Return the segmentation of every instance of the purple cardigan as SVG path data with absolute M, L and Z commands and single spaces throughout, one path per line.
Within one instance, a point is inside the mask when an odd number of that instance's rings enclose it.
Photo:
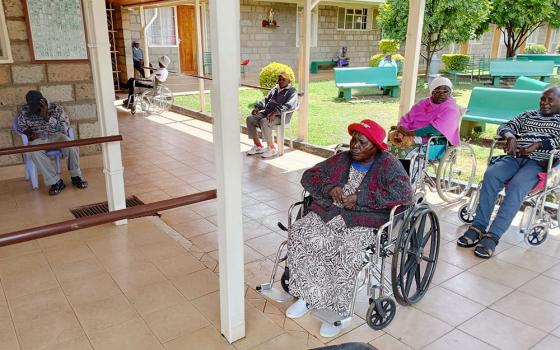
M 408 175 L 399 160 L 387 152 L 382 152 L 377 155 L 371 168 L 367 173 L 357 191 L 357 206 L 350 210 L 335 206 L 332 199 L 328 193 L 331 189 L 337 186 L 342 188 L 347 182 L 352 161 L 351 153 L 347 151 L 331 157 L 309 169 L 304 172 L 301 182 L 303 186 L 313 197 L 311 209 L 321 217 L 325 223 L 340 214 L 348 227 L 362 226 L 369 227 L 378 227 L 387 222 L 391 208 L 397 205 L 412 205 L 413 192 Z

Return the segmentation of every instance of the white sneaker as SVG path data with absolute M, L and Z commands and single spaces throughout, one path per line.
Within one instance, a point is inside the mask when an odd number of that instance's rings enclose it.
M 292 319 L 301 317 L 305 315 L 309 310 L 305 301 L 301 298 L 300 298 L 286 310 L 286 315 L 287 317 Z
M 278 155 L 278 151 L 274 148 L 274 149 L 267 148 L 267 150 L 263 153 L 262 153 L 261 157 L 264 158 L 270 158 Z
M 341 330 L 341 326 L 335 326 L 329 323 L 323 322 L 320 328 L 320 334 L 322 337 L 329 338 L 337 336 L 339 334 Z
M 252 155 L 261 154 L 265 152 L 265 148 L 256 146 L 253 146 L 247 153 L 247 155 Z

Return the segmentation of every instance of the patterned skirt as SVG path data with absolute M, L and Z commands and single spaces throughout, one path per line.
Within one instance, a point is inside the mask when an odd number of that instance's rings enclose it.
M 292 295 L 302 298 L 314 309 L 329 309 L 344 317 L 350 316 L 350 312 L 356 278 L 358 274 L 365 264 L 365 249 L 372 244 L 376 233 L 375 229 L 364 227 L 356 227 L 348 228 L 340 215 L 325 223 L 315 212 L 311 212 L 293 224 L 290 239 L 288 245 L 288 259 L 290 270 L 290 283 L 289 288 Z

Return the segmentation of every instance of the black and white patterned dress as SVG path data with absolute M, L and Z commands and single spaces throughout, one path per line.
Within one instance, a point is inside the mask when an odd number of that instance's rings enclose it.
M 292 295 L 302 298 L 314 309 L 329 309 L 344 317 L 349 316 L 353 294 L 356 276 L 365 264 L 365 249 L 372 244 L 376 231 L 375 229 L 360 226 L 348 228 L 340 214 L 326 223 L 316 213 L 312 211 L 304 217 L 293 224 L 290 239 L 288 245 L 288 258 L 290 269 L 290 283 L 289 288 Z M 342 190 L 345 196 L 355 193 L 367 172 L 357 170 L 351 166 L 348 180 Z

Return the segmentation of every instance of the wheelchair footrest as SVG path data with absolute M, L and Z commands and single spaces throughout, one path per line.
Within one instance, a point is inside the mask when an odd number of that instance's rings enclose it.
M 312 315 L 321 321 L 337 326 L 342 326 L 342 328 L 346 327 L 346 326 L 350 325 L 352 317 L 344 317 L 328 309 L 313 309 L 309 311 Z
M 270 283 L 266 283 L 260 285 L 256 287 L 256 291 L 263 296 L 268 299 L 278 302 L 285 302 L 289 301 L 294 300 L 294 297 L 285 291 L 280 287 L 273 287 Z

